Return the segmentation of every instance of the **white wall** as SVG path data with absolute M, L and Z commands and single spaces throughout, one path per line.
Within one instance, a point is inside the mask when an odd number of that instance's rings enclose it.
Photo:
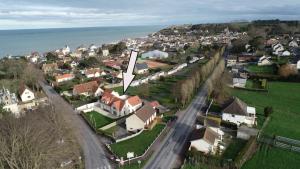
M 126 118 L 126 127 L 127 131 L 135 131 L 144 129 L 145 124 L 143 124 L 145 123 L 134 114 L 130 116 L 131 117 Z
M 22 103 L 23 102 L 25 102 L 30 101 L 35 99 L 34 93 L 27 89 L 25 89 L 21 96 Z

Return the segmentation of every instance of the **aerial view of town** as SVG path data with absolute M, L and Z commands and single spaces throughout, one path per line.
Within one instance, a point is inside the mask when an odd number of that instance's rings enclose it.
M 300 1 L 294 0 L 279 1 L 273 0 L 263 2 L 256 0 L 234 1 L 216 0 L 158 1 L 93 0 L 79 1 L 25 0 L 21 2 L 14 0 L 4 2 L 0 0 L 0 169 L 196 169 L 300 169 Z

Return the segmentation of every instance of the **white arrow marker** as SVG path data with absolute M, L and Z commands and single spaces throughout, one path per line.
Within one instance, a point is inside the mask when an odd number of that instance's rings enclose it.
M 130 58 L 126 73 L 123 72 L 123 89 L 124 95 L 127 90 L 129 86 L 133 80 L 135 76 L 134 74 L 133 76 L 133 72 L 135 65 L 138 53 L 137 51 L 133 51 L 132 49 Z

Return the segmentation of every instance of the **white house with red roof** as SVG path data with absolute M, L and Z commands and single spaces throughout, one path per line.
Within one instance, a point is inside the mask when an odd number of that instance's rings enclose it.
M 74 74 L 64 74 L 60 75 L 57 75 L 55 78 L 57 83 L 59 83 L 71 80 L 75 78 Z
M 124 110 L 126 114 L 129 114 L 137 110 L 141 107 L 143 103 L 141 99 L 140 100 L 139 96 L 134 96 L 130 97 L 125 101 Z

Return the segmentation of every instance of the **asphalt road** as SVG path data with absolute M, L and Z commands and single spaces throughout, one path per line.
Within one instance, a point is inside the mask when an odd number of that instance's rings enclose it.
M 162 143 L 157 149 L 158 151 L 155 152 L 144 167 L 144 169 L 169 169 L 178 168 L 180 165 L 179 155 L 188 139 L 189 133 L 191 133 L 196 120 L 197 114 L 202 108 L 205 104 L 206 97 L 207 93 L 206 86 L 205 84 L 189 106 L 184 110 L 180 112 L 177 120 L 174 126 L 168 134 Z
M 56 93 L 52 87 L 48 85 L 43 82 L 39 82 L 48 97 L 50 102 L 54 107 L 56 111 L 61 112 L 65 120 L 74 131 L 75 134 L 83 151 L 84 157 L 85 169 L 111 169 L 113 168 L 108 159 L 107 160 L 108 155 L 104 148 L 104 144 L 101 143 L 98 137 L 87 124 L 79 115 L 75 113 L 72 106 L 63 99 L 60 95 Z

